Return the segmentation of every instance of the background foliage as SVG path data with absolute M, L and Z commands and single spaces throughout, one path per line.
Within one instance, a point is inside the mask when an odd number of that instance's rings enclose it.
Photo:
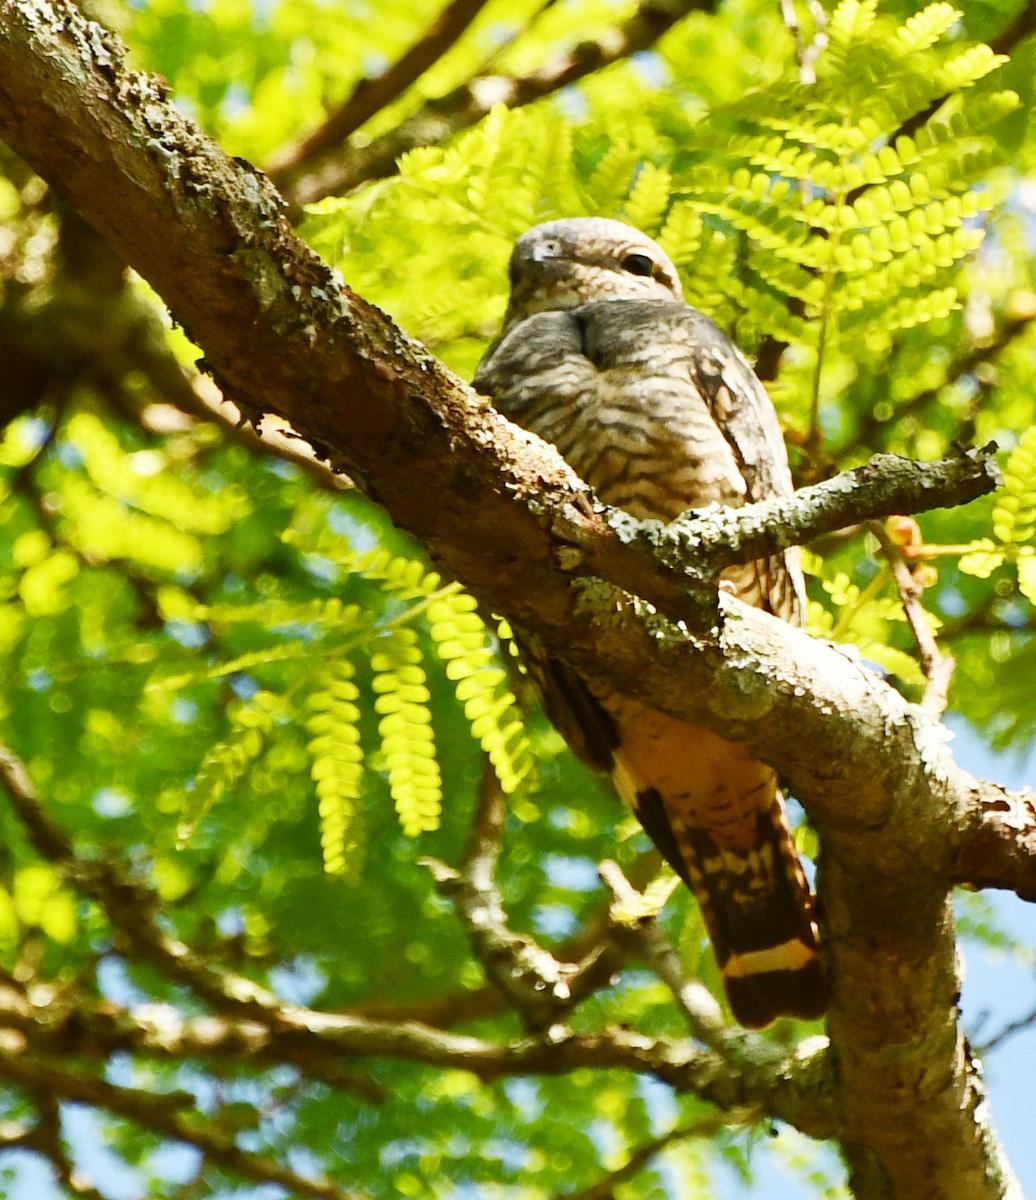
M 576 765 L 507 670 L 507 638 L 365 499 L 201 416 L 193 348 L 161 323 L 161 309 L 16 160 L 0 159 L 0 348 L 7 374 L 0 462 L 0 632 L 3 740 L 23 759 L 50 812 L 85 858 L 114 860 L 156 889 L 166 931 L 293 1001 L 326 1009 L 420 1017 L 437 1008 L 489 1036 L 517 1028 L 488 992 L 462 929 L 418 859 L 458 860 L 465 842 L 485 750 L 510 804 L 499 880 L 512 924 L 558 946 L 598 920 L 605 902 L 594 864 L 610 856 L 634 873 L 647 844 L 605 789 Z M 1036 553 L 1036 391 L 1033 387 L 1034 44 L 1012 3 L 841 5 L 822 22 L 802 5 L 798 45 L 777 4 L 734 0 L 715 11 L 702 4 L 649 48 L 523 108 L 498 107 L 449 138 L 407 150 L 397 171 L 311 205 L 301 231 L 352 285 L 467 378 L 504 312 L 506 259 L 515 235 L 537 221 L 579 212 L 621 217 L 660 238 L 681 269 L 686 294 L 758 357 L 785 423 L 799 481 L 816 479 L 884 449 L 931 459 L 958 442 L 999 442 L 1007 484 L 997 497 L 895 529 L 943 649 L 957 658 L 950 709 L 997 749 L 1025 750 L 1032 738 Z M 118 1056 L 105 1065 L 108 1081 L 152 1092 L 191 1090 L 210 1127 L 239 1137 L 239 1144 L 368 1195 L 580 1195 L 655 1138 L 659 1152 L 615 1188 L 622 1197 L 725 1195 L 775 1154 L 810 1195 L 842 1195 L 831 1157 L 795 1136 L 713 1129 L 709 1141 L 685 1136 L 709 1111 L 702 1102 L 619 1072 L 479 1084 L 464 1074 L 378 1059 L 335 1090 L 297 1068 Z M 179 102 L 230 152 L 266 165 L 423 35 L 439 9 L 427 2 L 109 0 L 91 10 L 121 32 L 141 67 L 164 75 Z M 192 1002 L 118 942 L 100 908 L 71 889 L 0 804 L 0 969 L 20 987 L 81 988 L 119 1003 Z M 489 0 L 448 52 L 352 135 L 354 150 L 376 143 L 478 74 L 525 78 L 631 17 L 635 5 L 604 0 Z M 809 558 L 813 629 L 860 650 L 915 699 L 926 683 L 893 574 L 872 530 L 817 544 Z M 108 1115 L 92 1129 L 130 1169 L 101 1195 L 198 1196 L 241 1187 L 238 1174 L 197 1150 L 177 1152 L 154 1125 Z M 669 992 L 648 970 L 632 968 L 575 1012 L 578 1029 L 618 1020 L 648 1033 L 682 1032 Z M 47 1128 L 46 1104 L 13 1084 L 0 1093 L 9 1147 L 39 1149 L 16 1131 Z M 715 983 L 689 899 L 676 894 L 664 918 L 687 963 Z M 969 937 L 1031 966 L 1032 950 L 1006 936 L 977 898 L 962 913 Z M 65 1195 L 78 1193 L 68 1150 L 48 1152 Z

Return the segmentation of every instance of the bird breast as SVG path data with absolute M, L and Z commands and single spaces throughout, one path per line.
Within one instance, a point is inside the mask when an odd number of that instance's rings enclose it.
M 693 318 L 706 320 L 680 302 L 620 300 L 591 303 L 574 310 L 537 313 L 514 326 L 489 354 L 474 382 L 494 397 L 496 407 L 514 421 L 551 442 L 605 503 L 624 508 L 637 518 L 671 519 L 688 508 L 713 502 L 741 504 L 747 490 L 732 448 L 723 436 L 696 381 L 703 355 L 702 337 Z

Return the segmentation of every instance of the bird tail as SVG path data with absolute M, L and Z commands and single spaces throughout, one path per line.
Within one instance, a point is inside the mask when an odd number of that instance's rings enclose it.
M 733 1015 L 745 1027 L 759 1028 L 786 1014 L 808 1020 L 824 1015 L 829 991 L 821 968 L 809 889 L 800 864 L 774 772 L 737 745 L 621 696 L 598 697 L 568 665 L 544 655 L 534 639 L 526 638 L 522 651 L 551 719 L 580 758 L 591 768 L 609 773 L 618 792 L 636 814 L 655 845 L 697 897 L 722 974 Z
M 754 828 L 747 830 L 740 820 L 736 846 L 720 826 L 680 820 L 680 806 L 665 802 L 656 787 L 636 787 L 635 778 L 624 767 L 620 751 L 615 760 L 612 778 L 665 858 L 694 892 L 702 912 L 734 1017 L 746 1028 L 762 1028 L 783 1015 L 812 1020 L 823 1015 L 828 1005 L 828 986 L 821 966 L 809 888 L 797 854 L 781 796 L 770 775 L 769 797 L 754 812 Z

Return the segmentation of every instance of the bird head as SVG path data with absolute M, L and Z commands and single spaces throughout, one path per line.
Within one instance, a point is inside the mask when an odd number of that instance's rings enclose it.
M 636 229 L 617 220 L 598 218 L 568 218 L 537 225 L 522 235 L 516 243 L 510 262 L 511 297 L 503 328 L 540 311 L 575 308 L 590 301 L 617 299 L 683 299 L 676 268 L 658 244 Z

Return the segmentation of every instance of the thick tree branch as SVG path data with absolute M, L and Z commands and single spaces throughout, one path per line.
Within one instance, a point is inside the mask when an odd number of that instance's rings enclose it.
M 1030 791 L 1015 793 L 986 784 L 967 810 L 967 825 L 961 832 L 953 865 L 954 881 L 976 888 L 1002 888 L 1014 891 L 1023 900 L 1036 902 L 1036 796 Z
M 995 791 L 958 770 L 939 726 L 855 662 L 773 619 L 721 595 L 708 621 L 690 633 L 665 617 L 699 612 L 682 598 L 687 576 L 616 536 L 558 455 L 500 418 L 376 311 L 352 294 L 289 233 L 271 189 L 245 165 L 227 160 L 174 109 L 151 80 L 125 71 L 118 45 L 60 0 L 0 0 L 0 131 L 153 284 L 204 351 L 216 379 L 246 412 L 275 412 L 363 485 L 448 568 L 517 625 L 526 626 L 588 674 L 743 743 L 784 772 L 818 824 L 823 845 L 823 896 L 835 998 L 829 1024 L 838 1067 L 834 1105 L 861 1195 L 979 1200 L 1013 1193 L 954 1015 L 958 986 L 948 893 L 963 838 Z M 322 1035 L 365 1052 L 465 1067 L 482 1076 L 602 1064 L 602 1044 L 615 1066 L 647 1071 L 728 1105 L 758 1101 L 758 1088 L 723 1074 L 709 1053 L 664 1046 L 622 1031 L 530 1041 L 506 1049 L 413 1026 L 377 1031 L 353 1018 L 287 1013 L 278 1006 L 282 1036 Z M 818 1055 L 767 1105 L 811 1132 L 833 1133 L 808 1085 L 796 1109 L 794 1091 L 824 1059 Z M 267 998 L 251 987 L 238 1009 L 264 1013 Z M 176 960 L 178 947 L 151 946 L 160 960 Z

